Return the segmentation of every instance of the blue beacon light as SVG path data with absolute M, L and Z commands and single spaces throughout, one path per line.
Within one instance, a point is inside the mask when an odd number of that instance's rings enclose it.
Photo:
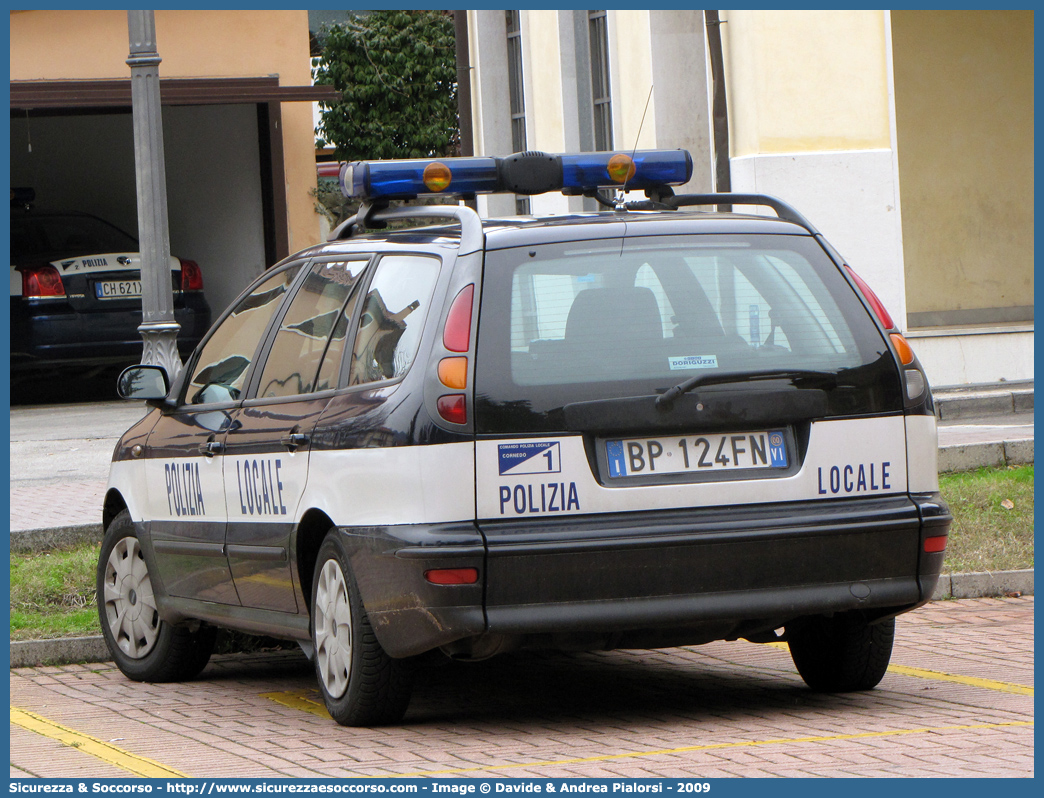
M 356 162 L 343 165 L 340 174 L 341 189 L 345 196 L 367 199 L 409 199 L 422 195 L 489 193 L 497 191 L 497 164 L 495 158 L 472 158 L 418 159 L 409 160 Z

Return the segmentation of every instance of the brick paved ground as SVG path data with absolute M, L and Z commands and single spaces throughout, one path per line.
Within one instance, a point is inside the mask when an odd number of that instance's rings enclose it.
M 584 654 L 515 654 L 476 664 L 451 664 L 423 675 L 404 723 L 387 729 L 347 729 L 302 709 L 277 703 L 264 694 L 287 691 L 315 699 L 315 681 L 309 665 L 295 652 L 216 658 L 196 683 L 145 686 L 126 681 L 111 664 L 22 669 L 11 671 L 11 704 L 194 777 L 284 777 L 421 775 L 467 776 L 691 776 L 1033 776 L 1033 696 L 981 686 L 890 672 L 876 691 L 831 697 L 805 690 L 785 650 L 739 641 L 685 649 Z M 894 665 L 1033 686 L 1033 598 L 939 601 L 899 619 Z M 106 777 L 129 774 L 97 758 L 11 724 L 12 776 Z
M 77 481 L 63 485 L 32 482 L 12 482 L 10 489 L 10 530 L 47 529 L 78 526 L 86 524 L 101 524 L 103 503 L 107 484 L 106 479 Z M 12 470 L 17 465 L 12 461 Z

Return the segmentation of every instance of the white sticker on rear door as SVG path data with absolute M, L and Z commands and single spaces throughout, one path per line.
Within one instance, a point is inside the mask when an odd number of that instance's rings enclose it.
M 561 454 L 559 442 L 525 442 L 498 444 L 499 475 L 511 475 L 561 473 Z
M 688 356 L 668 357 L 669 368 L 673 371 L 678 370 L 717 368 L 718 366 L 716 355 L 694 355 Z

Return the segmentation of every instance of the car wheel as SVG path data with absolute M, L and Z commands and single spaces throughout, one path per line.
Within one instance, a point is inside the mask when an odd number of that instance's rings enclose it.
M 806 619 L 792 630 L 787 628 L 787 638 L 793 661 L 806 684 L 814 690 L 824 692 L 845 692 L 871 689 L 881 681 L 888 667 L 894 638 L 895 618 L 869 624 L 857 613 L 846 613 L 829 617 L 818 617 Z
M 128 512 L 124 510 L 110 523 L 102 543 L 97 572 L 97 600 L 100 623 L 106 644 L 118 667 L 127 677 L 138 681 L 157 682 L 180 681 L 193 678 L 205 667 L 213 649 L 216 633 L 213 627 L 201 626 L 194 631 L 185 626 L 174 626 L 160 619 L 148 568 Z
M 320 688 L 329 713 L 339 724 L 347 726 L 367 726 L 398 722 L 406 712 L 412 688 L 412 670 L 406 661 L 393 659 L 380 646 L 362 604 L 343 546 L 335 532 L 327 536 L 320 548 L 312 582 L 312 629 L 315 667 Z

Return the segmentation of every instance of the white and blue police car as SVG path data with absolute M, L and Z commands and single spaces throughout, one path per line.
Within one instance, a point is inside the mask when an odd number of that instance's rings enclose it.
M 314 661 L 324 703 L 339 724 L 395 723 L 406 713 L 417 663 L 431 651 L 466 660 L 518 649 L 660 648 L 729 639 L 787 642 L 800 675 L 816 691 L 865 690 L 878 684 L 889 662 L 896 616 L 927 602 L 940 574 L 951 517 L 938 492 L 936 427 L 931 392 L 917 359 L 877 298 L 808 221 L 778 199 L 757 195 L 674 195 L 693 170 L 684 150 L 542 155 L 352 163 L 341 169 L 342 186 L 362 207 L 324 243 L 294 255 L 266 271 L 224 312 L 172 383 L 158 366 L 131 367 L 119 379 L 122 396 L 146 400 L 154 409 L 123 436 L 114 453 L 104 511 L 105 536 L 98 569 L 99 612 L 106 641 L 120 669 L 133 680 L 189 679 L 205 668 L 218 626 L 295 640 Z M 457 199 L 494 191 L 584 194 L 608 210 L 574 215 L 485 219 Z M 714 211 L 720 205 L 768 206 L 773 216 Z M 446 196 L 453 205 L 388 206 L 426 195 Z M 647 198 L 629 202 L 613 189 L 642 190 Z

